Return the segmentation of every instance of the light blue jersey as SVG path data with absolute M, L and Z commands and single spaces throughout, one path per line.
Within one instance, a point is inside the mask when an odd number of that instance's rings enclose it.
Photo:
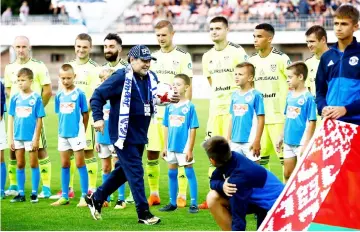
M 168 139 L 167 143 L 168 151 L 173 152 L 182 153 L 186 153 L 188 148 L 190 136 L 190 130 L 199 127 L 199 125 L 195 107 L 189 100 L 185 103 L 171 104 L 166 107 L 163 121 L 163 125 L 168 128 Z
M 252 89 L 245 93 L 241 93 L 237 91 L 234 92 L 231 97 L 230 113 L 232 116 L 232 128 L 231 141 L 238 143 L 246 143 L 251 142 L 255 139 L 257 126 L 257 116 L 265 114 L 263 97 L 261 93 L 254 89 Z
M 302 145 L 301 143 L 306 127 L 308 121 L 316 121 L 317 117 L 316 116 L 316 106 L 314 98 L 310 92 L 307 91 L 297 97 L 293 97 L 294 92 L 290 92 L 287 97 L 285 111 L 286 119 L 285 123 L 284 138 L 284 143 L 297 146 Z
M 97 132 L 97 143 L 106 145 L 110 145 L 111 143 L 109 135 L 109 128 L 108 130 L 109 122 L 109 117 L 111 105 L 110 107 L 110 101 L 108 100 L 106 104 L 105 104 L 103 108 L 103 112 L 104 116 L 103 115 L 104 123 L 104 128 L 103 135 L 101 132 Z
M 80 130 L 83 126 L 82 113 L 88 112 L 88 108 L 86 98 L 84 92 L 78 88 L 76 88 L 70 92 L 66 92 L 63 90 L 59 92 L 56 96 L 55 101 L 55 111 L 58 115 L 59 119 L 59 137 L 66 138 L 73 138 L 78 137 Z
M 23 141 L 32 141 L 35 132 L 37 119 L 40 118 L 45 117 L 45 112 L 41 96 L 34 92 L 26 96 L 20 93 L 16 94 L 12 97 L 10 101 L 9 114 L 14 117 L 14 140 Z

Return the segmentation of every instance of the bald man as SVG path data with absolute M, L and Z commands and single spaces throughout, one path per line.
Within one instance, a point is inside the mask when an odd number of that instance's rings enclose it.
M 13 46 L 16 54 L 16 61 L 5 66 L 5 85 L 7 96 L 11 97 L 20 91 L 17 84 L 17 73 L 22 68 L 28 68 L 32 70 L 34 74 L 34 81 L 32 85 L 32 90 L 42 96 L 42 101 L 45 107 L 48 103 L 52 95 L 51 82 L 48 70 L 44 63 L 31 57 L 30 54 L 31 48 L 29 39 L 24 36 L 19 36 L 15 38 Z M 40 173 L 43 186 L 42 192 L 37 196 L 40 198 L 48 198 L 51 194 L 50 188 L 51 172 L 51 164 L 46 149 L 47 146 L 44 126 L 41 132 L 40 147 L 38 153 Z M 8 171 L 10 182 L 9 190 L 5 191 L 5 195 L 12 195 L 16 196 L 18 194 L 17 190 L 16 171 L 16 161 L 15 152 L 10 151 L 10 161 L 8 167 Z

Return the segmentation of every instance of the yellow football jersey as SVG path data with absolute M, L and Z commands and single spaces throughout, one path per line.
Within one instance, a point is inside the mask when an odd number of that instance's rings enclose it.
M 120 59 L 118 63 L 114 66 L 112 66 L 110 62 L 108 62 L 104 64 L 103 64 L 101 68 L 109 68 L 114 70 L 115 71 L 122 68 L 126 67 L 128 65 L 127 61 L 123 60 L 125 59 Z
M 227 46 L 222 50 L 218 51 L 213 47 L 207 52 L 203 55 L 202 60 L 203 75 L 208 78 L 211 77 L 212 84 L 211 88 L 212 90 L 210 104 L 210 113 L 216 115 L 221 115 L 228 114 L 231 100 L 231 94 L 238 88 L 235 83 L 235 79 L 234 70 L 236 65 L 245 61 L 248 59 L 247 55 L 244 49 L 239 45 L 229 42 Z
M 69 61 L 68 64 L 69 64 L 73 67 L 76 75 L 74 82 L 76 86 L 77 87 L 83 91 L 84 91 L 87 99 L 87 101 L 89 101 L 92 95 L 94 90 L 98 85 L 99 82 L 100 84 L 99 75 L 99 67 L 97 63 L 91 59 L 89 59 L 87 63 L 83 64 L 77 64 L 77 63 L 76 59 Z
M 31 88 L 32 90 L 40 95 L 42 94 L 42 86 L 49 84 L 51 84 L 51 81 L 48 70 L 44 63 L 33 58 L 30 58 L 28 62 L 24 64 L 18 64 L 16 61 L 10 64 L 6 65 L 5 70 L 5 87 L 7 88 L 11 88 L 10 97 L 11 97 L 20 91 L 19 90 L 17 83 L 17 75 L 20 69 L 23 68 L 28 68 L 32 70 L 34 74 L 34 77 L 33 82 Z
M 258 53 L 253 54 L 248 60 L 255 66 L 255 78 L 254 80 L 255 88 L 263 94 L 265 110 L 265 124 L 269 124 L 284 123 L 285 118 L 284 113 L 285 106 L 287 93 L 289 88 L 287 83 L 286 68 L 291 62 L 288 56 L 274 48 L 272 50 L 268 56 L 264 58 L 260 57 Z
M 308 75 L 306 80 L 305 85 L 307 88 L 310 88 L 310 92 L 314 95 L 312 96 L 316 96 L 316 91 L 315 80 L 317 72 L 318 67 L 320 62 L 320 59 L 317 59 L 315 55 L 313 55 L 313 56 L 306 60 L 305 62 L 308 68 Z
M 151 61 L 150 69 L 156 74 L 160 82 L 165 83 L 172 85 L 173 81 L 175 75 L 180 74 L 185 74 L 191 78 L 193 76 L 191 55 L 187 52 L 176 46 L 171 52 L 165 53 L 159 50 L 151 54 L 158 60 L 154 61 L 155 60 Z M 165 107 L 158 105 L 157 112 L 158 117 L 162 118 L 165 112 Z

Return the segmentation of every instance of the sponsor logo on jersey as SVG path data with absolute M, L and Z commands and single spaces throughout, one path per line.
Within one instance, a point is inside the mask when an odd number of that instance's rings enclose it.
M 263 98 L 275 98 L 276 97 L 276 93 L 266 94 L 267 93 L 263 94 L 262 93 Z
M 75 103 L 73 102 L 63 102 L 61 103 L 60 104 L 60 112 L 63 114 L 70 114 L 74 111 L 75 107 Z
M 277 76 L 258 76 L 260 77 L 256 77 L 255 80 L 256 81 L 275 81 L 279 79 L 279 77 Z
M 77 85 L 88 85 L 88 82 L 86 81 L 75 81 L 74 79 L 74 84 Z
M 301 108 L 293 106 L 288 106 L 287 109 L 286 114 L 287 118 L 294 119 L 298 117 L 298 116 L 301 112 Z
M 359 58 L 355 56 L 352 56 L 349 60 L 349 64 L 352 66 L 354 66 L 358 64 Z
M 234 104 L 233 107 L 233 111 L 235 116 L 243 116 L 248 110 L 248 105 L 246 104 Z
M 156 74 L 167 74 L 176 75 L 177 73 L 175 71 L 171 70 L 156 70 L 156 72 L 155 70 Z
M 185 121 L 185 116 L 175 115 L 170 115 L 170 126 L 173 127 L 180 127 Z
M 215 91 L 227 91 L 231 90 L 231 87 L 229 86 L 225 86 L 227 87 L 217 87 L 216 86 Z
M 25 118 L 29 117 L 32 112 L 32 107 L 24 106 L 17 106 L 15 112 L 16 110 L 16 116 L 20 118 Z
M 210 74 L 223 73 L 227 73 L 234 72 L 234 68 L 229 68 L 225 69 L 216 69 L 208 71 L 210 72 Z

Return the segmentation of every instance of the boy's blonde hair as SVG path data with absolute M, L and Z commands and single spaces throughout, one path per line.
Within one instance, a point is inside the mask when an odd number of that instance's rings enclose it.
M 99 78 L 103 79 L 102 78 L 111 76 L 114 72 L 114 70 L 109 68 L 105 68 L 104 70 L 103 68 L 99 74 Z

